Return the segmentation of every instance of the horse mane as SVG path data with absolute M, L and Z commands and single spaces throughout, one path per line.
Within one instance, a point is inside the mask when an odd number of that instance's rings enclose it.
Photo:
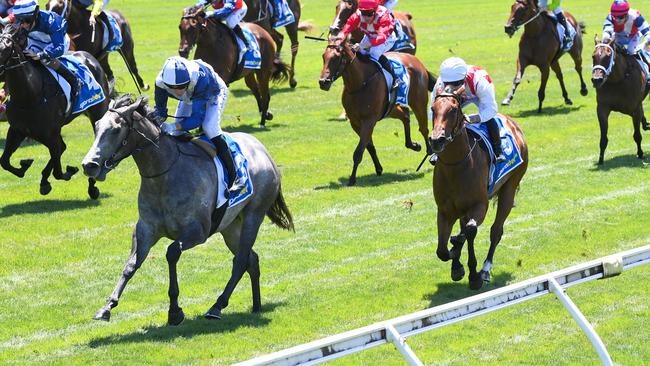
M 112 108 L 114 109 L 131 106 L 136 100 L 132 94 L 128 93 L 118 97 L 115 101 Z M 138 109 L 135 110 L 141 115 L 148 117 L 153 110 L 148 106 L 148 99 L 146 96 L 142 96 L 143 102 Z

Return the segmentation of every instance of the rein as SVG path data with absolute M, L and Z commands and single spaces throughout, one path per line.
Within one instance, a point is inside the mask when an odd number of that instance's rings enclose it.
M 5 64 L 0 65 L 0 76 L 4 75 L 5 71 L 14 69 L 22 67 L 29 62 L 22 54 L 21 50 L 14 40 L 12 35 L 4 33 L 0 34 L 0 40 L 10 40 L 12 44 L 12 52 L 9 59 L 17 60 L 16 64 L 9 66 L 5 66 L 10 63 L 8 62 Z
M 538 9 L 535 15 L 528 20 L 526 21 L 522 24 L 514 26 L 515 30 L 515 32 L 521 27 L 525 27 L 525 26 L 533 21 L 539 17 L 543 12 L 543 11 Z M 528 5 L 528 4 L 522 1 L 518 1 L 516 2 L 522 5 L 526 8 Z
M 440 98 L 453 98 L 459 103 L 459 107 L 456 111 L 457 121 L 459 121 L 452 132 L 451 136 L 445 136 L 445 139 L 450 143 L 454 141 L 456 137 L 460 136 L 465 128 L 463 118 L 457 118 L 462 115 L 461 102 L 461 98 L 457 94 L 444 92 L 446 93 L 437 94 L 434 101 Z M 444 165 L 451 166 L 459 165 L 467 160 L 471 155 L 473 151 L 477 144 L 478 139 L 474 138 L 474 142 L 470 148 L 465 156 L 460 160 L 456 162 L 452 163 L 447 163 L 443 161 L 441 157 L 437 160 Z

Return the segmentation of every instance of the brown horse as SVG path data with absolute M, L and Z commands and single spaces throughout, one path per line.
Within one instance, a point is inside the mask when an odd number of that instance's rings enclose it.
M 366 57 L 357 57 L 357 53 L 351 49 L 346 41 L 339 41 L 332 38 L 327 46 L 323 55 L 323 68 L 319 82 L 321 89 L 327 91 L 338 77 L 342 76 L 344 84 L 342 102 L 353 129 L 360 138 L 359 142 L 353 154 L 353 169 L 347 185 L 353 186 L 356 182 L 356 174 L 358 166 L 362 160 L 364 150 L 367 149 L 373 161 L 377 175 L 382 175 L 383 169 L 378 158 L 372 138 L 372 132 L 377 122 L 386 116 L 400 119 L 404 125 L 405 146 L 415 151 L 421 151 L 421 145 L 412 141 L 410 133 L 410 113 L 407 107 L 396 106 L 386 115 L 389 104 L 387 97 L 388 89 L 381 69 Z M 409 105 L 413 110 L 418 121 L 420 132 L 424 139 L 429 152 L 427 117 L 428 91 L 433 90 L 436 80 L 415 56 L 407 54 L 390 52 L 386 55 L 399 59 L 405 66 L 410 76 L 410 87 L 408 97 Z
M 642 102 L 648 94 L 647 81 L 644 73 L 634 56 L 628 54 L 623 50 L 617 50 L 613 39 L 606 43 L 600 43 L 596 40 L 596 45 L 593 55 L 592 84 L 596 88 L 597 98 L 597 112 L 600 128 L 600 152 L 598 164 L 604 164 L 604 153 L 608 143 L 607 133 L 608 129 L 608 118 L 611 111 L 615 111 L 632 116 L 634 131 L 633 138 L 637 145 L 637 157 L 642 160 L 644 155 L 641 146 L 642 137 L 639 124 L 643 123 L 644 130 L 649 130 L 650 126 L 645 119 Z
M 273 27 L 271 18 L 267 8 L 267 2 L 272 0 L 261 1 L 253 0 L 244 0 L 248 8 L 244 21 L 254 23 L 260 25 L 271 35 L 277 46 L 276 59 L 279 59 L 280 53 L 283 46 L 284 36 Z M 294 15 L 295 22 L 288 24 L 284 27 L 291 42 L 291 68 L 289 71 L 289 84 L 291 88 L 295 88 L 297 84 L 294 74 L 295 68 L 295 62 L 299 48 L 298 31 L 307 31 L 311 29 L 311 24 L 307 23 L 300 23 L 301 11 L 301 5 L 299 0 L 288 0 L 289 7 Z
M 358 0 L 340 0 L 337 5 L 335 11 L 336 16 L 333 21 L 329 29 L 329 34 L 335 36 L 340 32 L 350 16 L 357 10 L 358 4 Z M 409 37 L 412 43 L 416 48 L 412 49 L 410 48 L 396 51 L 415 55 L 416 51 L 417 45 L 416 35 L 414 26 L 412 22 L 412 14 L 405 12 L 394 11 L 393 15 L 396 21 L 400 22 L 404 31 Z M 359 30 L 356 30 L 351 33 L 351 40 L 356 43 L 360 42 L 364 34 Z
M 87 52 L 94 56 L 99 61 L 107 76 L 112 92 L 114 83 L 114 75 L 109 63 L 108 55 L 104 50 L 102 44 L 104 33 L 104 29 L 99 20 L 93 30 L 88 21 L 90 15 L 90 11 L 81 7 L 71 0 L 51 0 L 46 4 L 46 8 L 62 16 L 67 20 L 68 26 L 67 32 L 74 43 L 74 49 Z M 134 42 L 130 26 L 126 18 L 118 10 L 104 10 L 114 18 L 119 25 L 123 40 L 123 43 L 118 52 L 122 57 L 127 67 L 138 87 L 145 91 L 149 89 L 149 85 L 145 83 L 139 73 L 134 54 Z
M 462 102 L 461 97 L 464 93 L 464 86 L 453 92 L 446 91 L 437 95 L 432 107 L 433 113 L 433 124 L 430 141 L 433 151 L 440 156 L 434 169 L 433 180 L 434 197 L 438 208 L 437 217 L 438 242 L 437 255 L 443 262 L 452 259 L 451 277 L 455 281 L 460 281 L 464 276 L 465 272 L 460 260 L 462 248 L 466 238 L 468 245 L 469 287 L 475 290 L 480 289 L 484 281 L 489 282 L 494 252 L 503 234 L 503 225 L 514 204 L 514 198 L 528 165 L 528 151 L 524 136 L 519 126 L 508 116 L 500 115 L 515 138 L 523 162 L 495 185 L 492 196 L 499 196 L 496 217 L 490 231 L 490 248 L 480 274 L 476 270 L 477 262 L 474 249 L 474 242 L 479 227 L 485 219 L 490 198 L 487 187 L 490 160 L 489 153 L 477 146 L 477 138 L 468 135 L 461 108 Z M 451 253 L 447 247 L 453 226 L 460 218 L 461 232 L 458 236 L 451 238 L 452 248 Z
M 275 43 L 267 31 L 257 25 L 250 23 L 244 23 L 243 27 L 249 29 L 254 35 L 259 45 L 262 60 L 260 69 L 248 69 L 238 70 L 238 57 L 239 49 L 232 36 L 232 31 L 219 21 L 215 19 L 206 19 L 206 14 L 202 6 L 194 6 L 185 9 L 179 25 L 180 35 L 179 55 L 187 58 L 196 43 L 197 48 L 193 59 L 200 59 L 210 64 L 225 82 L 229 84 L 243 77 L 248 87 L 255 96 L 261 116 L 260 126 L 264 128 L 267 120 L 272 120 L 273 114 L 268 110 L 270 102 L 269 80 L 282 81 L 287 79 L 290 67 L 278 60 L 274 60 L 276 50 Z
M 536 0 L 516 0 L 511 9 L 511 13 L 504 30 L 511 38 L 519 27 L 525 24 L 525 29 L 520 40 L 516 74 L 514 79 L 512 88 L 501 104 L 509 105 L 522 78 L 526 67 L 530 65 L 536 65 L 541 70 L 541 81 L 538 93 L 539 106 L 538 113 L 542 112 L 542 104 L 545 97 L 545 90 L 549 75 L 549 67 L 553 70 L 559 81 L 565 103 L 571 106 L 572 102 L 569 98 L 564 84 L 562 71 L 558 61 L 563 53 L 558 38 L 557 29 L 553 20 L 544 12 L 540 12 Z M 567 20 L 576 30 L 574 41 L 569 53 L 574 61 L 575 69 L 580 77 L 581 87 L 580 94 L 586 97 L 588 90 L 582 76 L 582 35 L 585 31 L 585 26 L 583 22 L 578 23 L 570 13 L 564 12 Z

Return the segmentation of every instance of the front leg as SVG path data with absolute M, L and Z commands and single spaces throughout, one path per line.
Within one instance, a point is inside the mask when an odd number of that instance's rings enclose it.
M 436 253 L 439 259 L 445 262 L 450 259 L 450 254 L 448 248 L 448 243 L 453 225 L 456 220 L 448 217 L 444 214 L 443 214 L 439 208 L 437 215 L 438 244 Z
M 517 88 L 520 83 L 527 65 L 525 61 L 521 56 L 517 58 L 516 73 L 511 90 L 506 97 L 502 102 L 502 105 L 509 105 L 515 94 Z
M 7 135 L 3 153 L 0 159 L 0 166 L 20 178 L 22 178 L 27 170 L 33 162 L 33 159 L 20 160 L 21 168 L 16 168 L 11 165 L 10 159 L 13 154 L 18 148 L 22 142 L 26 137 L 23 133 L 10 126 L 7 132 Z
M 598 164 L 600 165 L 604 164 L 604 154 L 608 144 L 608 136 L 607 138 L 608 130 L 608 118 L 611 111 L 608 107 L 603 106 L 602 104 L 598 103 L 597 108 L 597 114 L 599 123 L 600 131 L 600 150 Z
M 132 244 L 131 253 L 126 263 L 121 276 L 113 292 L 104 307 L 98 310 L 93 319 L 99 320 L 110 321 L 111 309 L 117 306 L 121 295 L 129 281 L 140 267 L 147 257 L 151 247 L 155 244 L 159 237 L 155 236 L 151 227 L 140 221 L 136 224 L 132 237 Z

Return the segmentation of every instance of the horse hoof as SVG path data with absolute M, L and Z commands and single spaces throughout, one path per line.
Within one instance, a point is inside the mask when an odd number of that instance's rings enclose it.
M 338 121 L 346 121 L 347 119 L 347 114 L 344 112 L 342 112 L 337 118 Z
M 79 169 L 78 167 L 71 166 L 67 166 L 66 169 L 66 175 L 67 173 L 70 177 L 78 173 Z
M 145 83 L 142 87 L 143 92 L 144 91 L 148 91 L 150 89 L 150 85 Z
M 588 90 L 586 87 L 580 90 L 580 94 L 583 96 L 587 96 L 588 94 Z
M 643 160 L 644 158 L 644 154 L 642 153 L 638 154 L 637 155 L 638 159 L 639 159 Z
M 297 85 L 297 81 L 295 79 L 291 79 L 293 80 L 290 80 L 290 88 L 294 89 L 294 87 L 295 89 Z
M 347 185 L 350 186 L 354 186 L 356 183 L 356 178 L 350 178 Z
M 466 240 L 465 236 L 461 234 L 458 235 L 450 237 L 450 242 L 454 247 L 464 245 L 464 244 Z
M 471 290 L 480 290 L 483 284 L 483 279 L 477 274 L 476 273 L 474 277 L 470 275 L 469 284 L 469 286 Z
M 270 121 L 273 120 L 274 115 L 269 111 L 267 111 L 266 114 L 266 120 Z
M 97 200 L 100 194 L 100 190 L 96 187 L 89 187 L 88 190 L 88 194 L 91 199 L 96 200 Z
M 450 254 L 448 250 L 437 250 L 436 253 L 439 259 L 445 262 L 450 260 Z
M 52 189 L 51 184 L 47 183 L 49 184 L 41 185 L 39 191 L 41 195 L 46 195 L 50 193 Z
M 262 311 L 261 306 L 262 305 L 254 305 L 252 309 L 252 312 L 255 313 L 260 313 Z
M 417 152 L 421 151 L 422 148 L 420 144 L 416 142 L 414 143 L 410 146 L 410 150 L 411 148 L 412 150 Z
M 221 311 L 221 310 L 215 303 L 204 315 L 205 318 L 211 320 L 218 320 L 222 318 Z
M 383 172 L 383 169 L 381 168 L 376 170 L 376 174 L 377 176 L 381 176 Z
M 93 317 L 94 320 L 99 320 L 106 321 L 106 322 L 110 321 L 110 315 L 111 317 L 110 310 L 102 309 L 96 312 L 96 313 Z
M 647 131 L 650 130 L 650 123 L 646 123 L 648 122 L 644 123 L 643 124 L 642 126 L 643 130 Z
M 185 316 L 182 310 L 182 308 L 178 308 L 180 309 L 176 312 L 168 311 L 168 324 L 174 326 L 180 325 L 184 320 Z
M 481 270 L 480 272 L 480 276 L 482 280 L 484 283 L 488 283 L 491 281 L 491 277 L 490 272 L 485 271 Z
M 22 159 L 24 160 L 20 160 L 20 162 L 21 170 L 26 171 L 32 164 L 34 160 L 32 159 Z
M 465 271 L 463 266 L 461 264 L 460 267 L 456 268 L 453 268 L 452 266 L 451 272 L 451 276 L 452 280 L 456 282 L 461 280 L 463 279 L 465 275 Z
M 603 165 L 604 164 L 604 160 L 605 159 L 601 158 L 599 159 L 597 164 L 599 165 Z
M 573 105 L 573 103 L 571 99 L 567 98 L 565 100 L 565 104 L 569 105 Z
M 501 103 L 501 105 L 507 106 L 510 105 L 510 101 L 508 99 L 504 99 Z

